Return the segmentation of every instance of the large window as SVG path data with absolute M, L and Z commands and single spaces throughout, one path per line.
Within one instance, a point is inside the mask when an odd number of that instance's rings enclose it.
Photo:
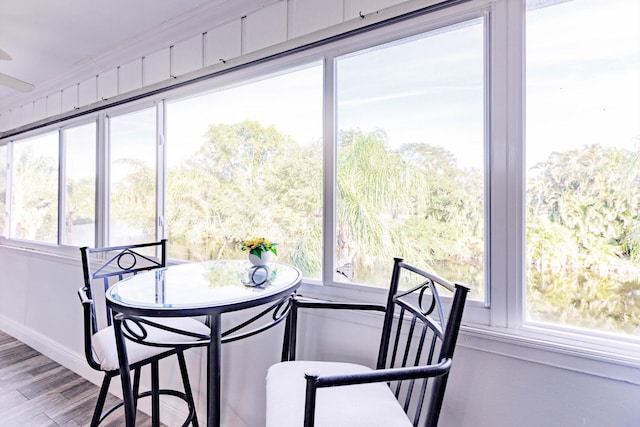
M 48 132 L 48 133 L 14 143 L 13 147 L 10 236 L 14 238 L 39 241 L 54 244 L 58 244 L 58 196 L 59 142 L 58 132 Z
M 530 8 L 527 13 L 526 50 L 527 129 L 526 133 L 527 269 L 526 316 L 528 320 L 607 331 L 637 334 L 640 327 L 640 32 L 638 22 L 640 3 L 636 0 L 575 0 L 570 2 L 548 1 L 529 1 Z
M 297 265 L 308 278 L 320 278 L 322 263 L 322 123 L 323 67 L 318 63 L 205 95 L 167 103 L 167 179 L 166 214 L 170 253 L 173 258 L 192 260 L 242 257 L 241 241 L 257 237 L 265 237 L 277 242 L 279 260 Z
M 109 245 L 150 242 L 156 239 L 157 153 L 156 108 L 152 107 L 126 114 L 109 118 L 109 152 L 110 158 L 109 171 L 110 175 L 109 188 Z
M 394 256 L 404 257 L 444 276 L 472 285 L 474 298 L 484 299 L 484 146 L 484 27 L 481 18 L 336 58 L 337 104 L 337 150 L 336 277 L 340 280 L 384 286 L 389 283 L 390 261 Z
M 225 71 L 193 85 L 181 84 L 143 100 L 117 105 L 61 125 L 55 124 L 2 142 L 0 146 L 0 241 L 12 240 L 73 246 L 134 243 L 168 238 L 170 259 L 185 261 L 245 257 L 239 242 L 261 236 L 278 242 L 278 260 L 296 265 L 303 271 L 307 285 L 303 291 L 321 296 L 379 298 L 388 282 L 393 257 L 399 257 L 473 289 L 464 320 L 504 328 L 526 337 L 559 329 L 577 333 L 595 342 L 601 335 L 631 342 L 640 329 L 640 31 L 637 21 L 640 9 L 638 0 L 563 0 L 491 1 L 475 0 L 345 37 Z

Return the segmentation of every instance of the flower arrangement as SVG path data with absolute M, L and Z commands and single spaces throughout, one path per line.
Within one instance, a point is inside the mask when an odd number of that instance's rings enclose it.
M 242 242 L 242 246 L 241 247 L 242 251 L 249 251 L 249 253 L 258 257 L 258 258 L 262 258 L 262 253 L 267 252 L 271 252 L 277 256 L 277 248 L 276 250 L 277 243 L 271 241 L 265 238 L 255 238 L 253 239 Z

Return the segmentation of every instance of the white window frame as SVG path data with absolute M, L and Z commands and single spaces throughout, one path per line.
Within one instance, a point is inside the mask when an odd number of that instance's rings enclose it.
M 0 236 L 0 244 L 39 251 L 47 253 L 56 253 L 64 255 L 73 256 L 77 254 L 78 247 L 68 245 L 62 242 L 63 238 L 65 215 L 66 192 L 64 191 L 66 182 L 66 146 L 63 135 L 65 130 L 91 123 L 96 121 L 96 143 L 99 149 L 100 125 L 98 116 L 90 116 L 67 121 L 38 129 L 4 141 L 0 141 L 1 146 L 6 144 L 8 153 L 6 207 L 7 211 L 7 232 L 10 236 Z M 56 243 L 52 243 L 16 238 L 10 235 L 11 211 L 11 199 L 13 168 L 13 145 L 23 140 L 30 139 L 44 134 L 57 132 L 58 138 L 58 206 L 58 230 Z M 98 229 L 99 212 L 96 208 L 96 229 Z M 100 187 L 96 186 L 96 194 Z
M 622 338 L 592 331 L 578 331 L 568 328 L 528 323 L 524 322 L 525 250 L 525 156 L 524 144 L 525 92 L 524 60 L 525 46 L 525 0 L 473 0 L 431 14 L 357 35 L 246 68 L 156 96 L 150 101 L 136 101 L 93 114 L 90 119 L 97 120 L 98 156 L 96 198 L 96 246 L 105 246 L 108 227 L 108 117 L 148 107 L 151 101 L 157 107 L 158 163 L 158 195 L 162 194 L 166 177 L 164 153 L 164 100 L 231 84 L 238 84 L 277 70 L 285 70 L 298 64 L 323 60 L 325 65 L 324 84 L 324 210 L 323 214 L 324 240 L 323 287 L 317 282 L 305 281 L 302 290 L 311 296 L 368 301 L 382 301 L 386 290 L 372 287 L 332 282 L 335 226 L 335 105 L 333 59 L 339 55 L 480 16 L 485 16 L 486 72 L 486 149 L 486 195 L 485 230 L 486 240 L 487 302 L 468 301 L 460 343 L 465 346 L 587 372 L 640 383 L 640 340 Z M 48 252 L 57 251 L 49 245 L 0 238 L 0 244 L 31 248 Z M 158 200 L 158 236 L 164 235 L 164 202 L 161 196 Z M 77 258 L 77 248 L 58 247 L 58 251 Z M 31 132 L 8 141 L 8 150 L 11 154 L 11 141 L 34 136 Z M 38 132 L 50 131 L 58 127 L 52 126 Z M 73 120 L 63 124 L 70 127 Z

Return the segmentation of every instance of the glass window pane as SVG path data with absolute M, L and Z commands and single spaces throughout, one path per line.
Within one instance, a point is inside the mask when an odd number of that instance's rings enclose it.
M 7 169 L 7 157 L 8 145 L 0 146 L 0 236 L 7 237 L 6 228 L 6 222 L 7 218 L 6 213 Z
M 472 298 L 484 299 L 484 62 L 483 19 L 476 19 L 464 23 L 337 58 L 337 117 L 338 125 L 337 172 L 336 279 L 382 286 L 388 286 L 394 256 L 404 257 L 408 261 L 452 280 L 468 283 L 472 288 Z
M 526 86 L 527 226 L 527 275 L 526 320 L 637 335 L 640 326 L 640 27 L 638 23 L 640 4 L 637 0 L 576 0 L 567 2 L 529 1 L 527 16 Z
M 11 237 L 16 238 L 57 244 L 58 219 L 58 194 L 59 144 L 58 132 L 52 132 L 29 139 L 14 142 L 13 151 L 11 221 Z
M 109 245 L 131 244 L 154 241 L 156 234 L 156 114 L 155 107 L 109 119 L 110 146 Z
M 65 168 L 66 182 L 65 205 L 65 230 L 63 244 L 79 246 L 94 246 L 95 238 L 95 203 L 96 167 L 96 125 L 96 122 L 64 130 L 66 164 Z
M 306 277 L 319 278 L 321 273 L 322 236 L 322 67 L 318 64 L 201 96 L 169 103 L 167 107 L 167 151 L 168 171 L 166 206 L 170 256 L 177 259 L 194 260 L 248 257 L 241 249 L 242 240 L 261 237 L 277 242 L 278 260 L 296 265 L 303 271 Z

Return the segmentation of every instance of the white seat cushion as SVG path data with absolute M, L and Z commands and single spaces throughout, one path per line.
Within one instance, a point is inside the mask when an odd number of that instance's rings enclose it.
M 315 416 L 315 427 L 412 427 L 411 423 L 390 389 L 385 382 L 324 388 L 318 389 Z M 302 427 L 304 418 L 306 381 L 304 377 L 305 372 L 314 372 L 320 375 L 338 375 L 371 371 L 371 369 L 361 365 L 345 363 L 309 361 L 294 361 L 278 363 L 269 368 L 267 376 L 267 400 L 266 427 Z
M 102 369 L 106 371 L 117 370 L 119 366 L 115 337 L 113 326 L 109 326 L 94 334 L 92 339 L 94 354 Z M 206 335 L 210 335 L 210 329 L 201 322 L 192 318 L 185 317 L 185 318 L 176 317 L 174 318 L 149 318 L 150 321 L 180 330 Z M 171 349 L 166 347 L 157 347 L 139 344 L 130 340 L 126 339 L 127 353 L 129 365 L 164 352 Z M 151 342 L 182 342 L 186 343 L 196 341 L 196 339 L 188 336 L 171 332 L 145 325 L 144 325 L 149 334 L 147 340 Z

